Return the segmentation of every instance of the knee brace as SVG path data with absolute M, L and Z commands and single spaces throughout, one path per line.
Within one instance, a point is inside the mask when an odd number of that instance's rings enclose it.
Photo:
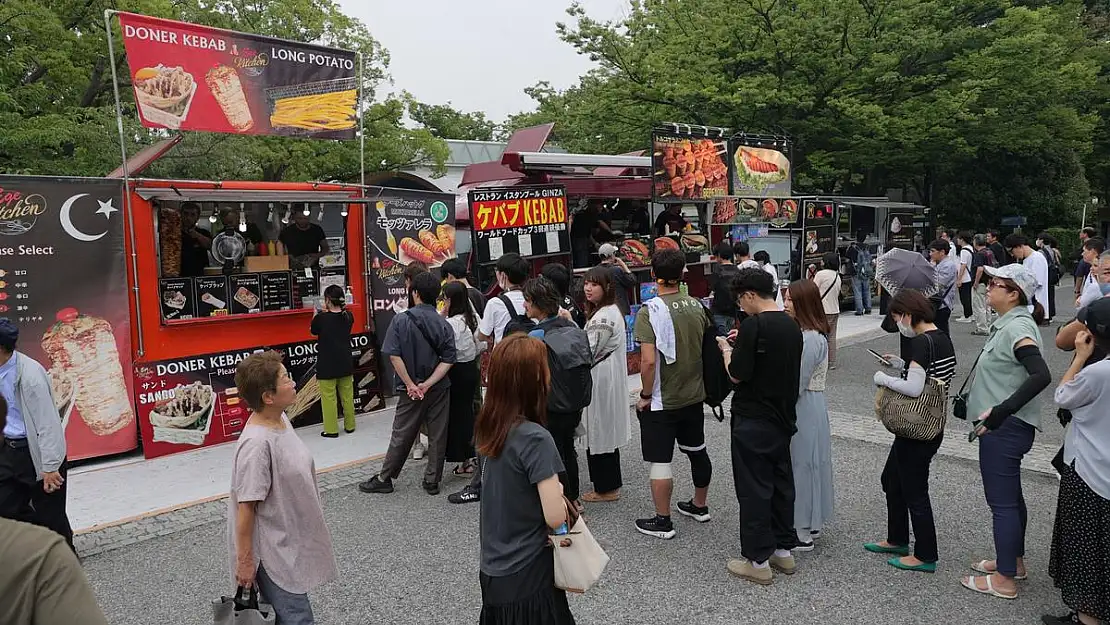
M 702 488 L 706 487 L 710 484 L 712 473 L 712 464 L 707 451 L 705 443 L 701 445 L 693 448 L 689 448 L 679 445 L 679 449 L 688 456 L 691 464 L 691 474 L 693 483 L 696 488 Z
M 672 466 L 671 463 L 649 463 L 649 479 L 654 480 L 665 480 L 673 478 Z

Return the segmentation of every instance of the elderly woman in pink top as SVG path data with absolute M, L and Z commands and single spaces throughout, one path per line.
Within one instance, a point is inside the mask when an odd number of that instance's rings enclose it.
M 313 456 L 294 431 L 283 411 L 297 400 L 295 385 L 282 363 L 280 354 L 271 351 L 251 355 L 238 365 L 235 380 L 239 395 L 253 411 L 239 439 L 235 457 L 229 503 L 229 537 L 235 581 L 241 587 L 257 586 L 263 599 L 273 606 L 277 625 L 310 625 L 315 623 L 307 592 L 337 577 L 337 568 L 318 493 Z

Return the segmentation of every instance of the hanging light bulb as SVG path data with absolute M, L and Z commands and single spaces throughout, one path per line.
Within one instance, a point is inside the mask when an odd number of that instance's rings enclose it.
M 281 220 L 282 224 L 289 224 L 291 217 L 291 208 L 288 204 Z
M 215 209 L 212 214 L 209 217 L 209 219 L 210 223 L 215 224 L 217 220 L 217 217 Z
M 317 218 L 318 221 L 322 221 L 324 217 L 324 205 L 322 202 L 320 205 L 319 212 Z
M 272 223 L 274 218 L 274 207 L 273 203 L 268 203 L 268 208 L 269 210 L 267 218 L 267 223 Z
M 307 217 L 310 216 L 310 207 L 308 202 L 306 202 L 304 207 L 303 214 L 303 215 Z
M 240 213 L 239 227 L 239 231 L 245 233 L 247 230 L 247 226 L 245 213 Z
M 348 205 L 344 203 L 344 204 L 341 205 L 341 216 L 345 218 L 346 217 L 348 216 Z

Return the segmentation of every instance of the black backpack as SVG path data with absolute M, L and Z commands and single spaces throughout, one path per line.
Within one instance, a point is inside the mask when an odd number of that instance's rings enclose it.
M 1061 269 L 1059 264 L 1056 260 L 1054 253 L 1048 249 L 1042 247 L 1039 251 L 1046 259 L 1048 266 L 1049 285 L 1054 286 L 1058 285 L 1061 279 Z
M 503 293 L 496 296 L 505 306 L 510 316 L 510 319 L 505 328 L 503 335 L 507 335 L 518 332 L 528 333 L 537 328 L 536 322 L 524 315 L 517 313 L 515 307 L 510 299 Z
M 724 416 L 723 403 L 734 387 L 724 364 L 724 357 L 716 339 L 718 335 L 710 312 L 706 308 L 705 313 L 709 323 L 703 334 L 702 356 L 703 380 L 706 395 L 705 404 L 709 406 L 713 414 L 718 420 L 723 422 Z
M 592 370 L 594 363 L 588 335 L 573 322 L 560 318 L 545 322 L 542 326 L 526 316 L 518 314 L 506 296 L 498 296 L 507 307 L 512 318 L 505 329 L 505 336 L 519 332 L 527 334 L 542 327 L 545 335 L 541 338 L 547 348 L 548 361 L 551 378 L 551 384 L 547 407 L 549 411 L 564 413 L 574 413 L 582 410 L 592 402 Z

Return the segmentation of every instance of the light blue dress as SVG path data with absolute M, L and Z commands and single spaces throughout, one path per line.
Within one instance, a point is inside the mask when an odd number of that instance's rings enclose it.
M 823 335 L 815 331 L 804 331 L 803 336 L 803 348 L 800 375 L 800 391 L 796 409 L 798 430 L 791 440 L 791 457 L 795 488 L 795 527 L 799 530 L 815 530 L 823 528 L 832 519 L 834 510 L 834 493 L 830 426 L 825 393 L 828 364 L 828 341 Z

